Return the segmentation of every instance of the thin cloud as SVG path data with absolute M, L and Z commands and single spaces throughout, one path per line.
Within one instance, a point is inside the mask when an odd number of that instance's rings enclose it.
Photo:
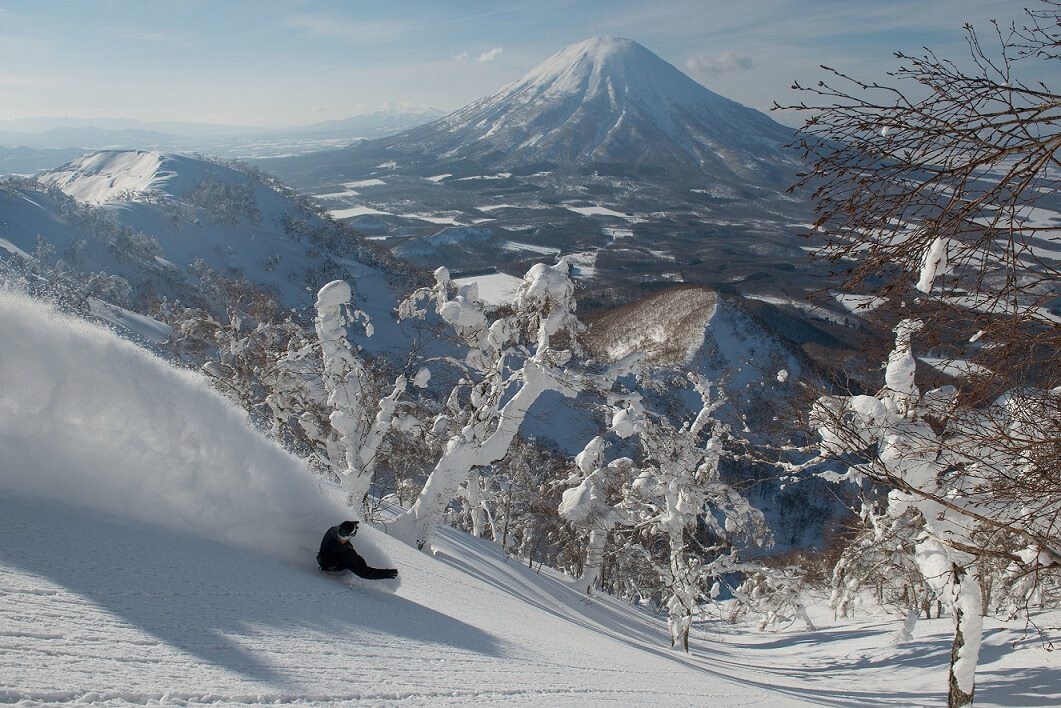
M 503 47 L 495 47 L 473 56 L 469 51 L 462 51 L 454 55 L 454 60 L 459 61 L 466 61 L 473 60 L 482 63 L 494 61 L 503 53 Z
M 331 37 L 351 41 L 374 41 L 394 38 L 399 32 L 399 26 L 393 23 L 377 22 L 359 22 L 315 15 L 295 15 L 285 19 L 283 24 L 287 27 L 327 37 Z
M 745 71 L 755 68 L 755 63 L 751 57 L 732 50 L 729 50 L 713 55 L 705 54 L 698 54 L 690 56 L 686 62 L 686 68 L 691 74 L 699 76 L 715 76 L 736 71 Z

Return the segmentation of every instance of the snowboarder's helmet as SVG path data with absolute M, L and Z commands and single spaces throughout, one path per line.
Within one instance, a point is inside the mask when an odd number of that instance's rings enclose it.
M 338 535 L 341 540 L 347 540 L 352 537 L 357 533 L 358 525 L 358 521 L 345 521 L 338 526 Z

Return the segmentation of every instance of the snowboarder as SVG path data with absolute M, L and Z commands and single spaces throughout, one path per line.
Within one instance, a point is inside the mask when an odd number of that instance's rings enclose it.
M 323 538 L 317 558 L 321 571 L 334 571 L 349 570 L 360 577 L 373 580 L 395 578 L 398 574 L 397 569 L 379 569 L 368 566 L 364 559 L 354 550 L 350 542 L 358 529 L 358 521 L 346 521 L 328 529 Z

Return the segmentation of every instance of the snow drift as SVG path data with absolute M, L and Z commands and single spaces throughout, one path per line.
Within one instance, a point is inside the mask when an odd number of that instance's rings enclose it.
M 44 304 L 16 293 L 0 294 L 0 487 L 149 523 L 304 564 L 312 564 L 322 532 L 348 513 L 296 458 L 249 426 L 244 413 L 215 392 L 199 374 L 179 369 L 105 329 L 55 312 Z M 358 536 L 358 549 L 372 564 L 385 560 L 369 538 L 372 531 Z

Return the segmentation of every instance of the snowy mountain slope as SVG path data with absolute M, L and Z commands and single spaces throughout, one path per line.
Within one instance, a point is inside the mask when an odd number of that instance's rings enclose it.
M 592 319 L 585 337 L 587 344 L 594 353 L 613 362 L 634 351 L 645 352 L 650 363 L 657 365 L 686 365 L 704 344 L 705 329 L 717 310 L 718 295 L 707 288 L 676 288 L 657 293 L 634 302 L 608 311 Z
M 701 404 L 698 394 L 686 385 L 685 372 L 697 372 L 720 387 L 733 405 L 724 406 L 718 417 L 739 431 L 751 424 L 752 430 L 744 432 L 762 440 L 769 437 L 775 425 L 772 420 L 803 373 L 800 359 L 787 345 L 757 323 L 732 300 L 709 289 L 697 287 L 678 287 L 664 290 L 588 318 L 582 344 L 589 355 L 611 363 L 636 350 L 647 353 L 647 361 L 664 380 L 671 375 L 677 383 L 656 396 L 660 410 L 683 410 L 693 416 Z M 536 402 L 522 428 L 527 434 L 552 440 L 567 454 L 575 455 L 597 434 L 600 422 L 585 414 L 586 401 L 549 394 Z M 827 516 L 816 520 L 809 538 L 820 538 L 820 526 Z M 783 383 L 776 378 L 780 370 L 788 372 Z
M 383 140 L 385 146 L 404 153 L 422 152 L 499 167 L 522 167 L 539 164 L 590 166 L 595 163 L 623 164 L 675 173 L 700 173 L 739 179 L 759 179 L 777 177 L 777 164 L 793 164 L 781 149 L 794 133 L 760 113 L 711 92 L 632 39 L 594 37 L 564 48 L 509 86 L 435 122 Z
M 316 572 L 312 556 L 322 529 L 342 514 L 291 457 L 248 427 L 239 413 L 195 375 L 168 369 L 164 363 L 101 329 L 54 314 L 29 299 L 8 293 L 0 297 L 0 329 L 15 336 L 0 338 L 0 647 L 0 700 L 27 703 L 346 703 L 607 705 L 931 705 L 941 700 L 939 677 L 946 663 L 948 619 L 920 625 L 927 638 L 900 649 L 885 645 L 897 623 L 875 620 L 810 633 L 755 634 L 705 623 L 694 635 L 692 656 L 669 650 L 662 619 L 607 597 L 588 599 L 554 571 L 528 568 L 486 541 L 441 528 L 433 558 L 366 528 L 357 537 L 358 549 L 376 563 L 393 562 L 401 569 L 402 584 L 397 588 L 345 581 Z M 1019 653 L 1007 646 L 1019 633 L 992 626 L 986 637 L 978 695 L 982 704 L 1056 704 L 1061 690 L 1040 649 L 1027 642 Z M 898 689 L 893 677 L 900 669 L 905 680 Z
M 205 168 L 209 163 L 152 151 L 102 151 L 88 154 L 75 159 L 66 165 L 41 175 L 40 181 L 57 187 L 80 202 L 95 204 L 118 200 L 127 200 L 152 192 L 162 192 L 181 197 L 208 176 Z M 226 169 L 225 178 L 236 174 Z M 224 168 L 213 166 L 218 173 Z
M 949 619 L 922 622 L 923 637 L 905 647 L 888 646 L 896 622 L 869 617 L 855 624 L 831 626 L 831 616 L 816 616 L 820 632 L 755 633 L 752 629 L 706 625 L 695 631 L 692 657 L 670 651 L 660 619 L 602 596 L 589 603 L 547 568 L 539 574 L 500 553 L 488 543 L 444 528 L 439 535 L 440 554 L 434 558 L 397 546 L 388 549 L 404 576 L 396 595 L 360 582 L 350 587 L 310 569 L 50 501 L 0 492 L 0 612 L 6 620 L 0 634 L 0 701 L 38 703 L 274 703 L 446 705 L 741 705 L 928 706 L 944 704 L 939 678 L 947 660 Z M 977 691 L 978 705 L 1057 705 L 1061 687 L 1046 651 L 1020 639 L 1020 632 L 988 622 Z M 73 542 L 65 529 L 77 529 Z
M 776 337 L 749 318 L 735 302 L 707 288 L 681 287 L 662 291 L 606 312 L 590 320 L 585 340 L 591 352 L 612 362 L 633 351 L 646 351 L 653 365 L 681 367 L 701 373 L 722 385 L 732 399 L 747 403 L 762 397 L 764 386 L 768 397 L 780 399 L 789 382 L 797 381 L 801 372 L 800 360 Z M 779 387 L 777 374 L 782 369 L 786 371 L 784 386 Z
M 161 296 L 189 301 L 204 298 L 201 265 L 229 278 L 242 278 L 276 295 L 285 307 L 306 307 L 313 301 L 309 295 L 330 279 L 345 277 L 356 283 L 361 306 L 377 321 L 374 347 L 393 348 L 399 337 L 391 315 L 396 297 L 386 272 L 378 265 L 367 265 L 362 258 L 364 248 L 355 236 L 300 205 L 295 196 L 248 174 L 211 162 L 184 156 L 145 151 L 106 151 L 87 155 L 40 177 L 40 182 L 60 190 L 79 202 L 72 205 L 26 181 L 0 186 L 0 237 L 24 253 L 35 253 L 39 236 L 51 247 L 50 260 L 63 259 L 64 266 L 83 273 L 100 272 L 123 277 L 130 285 L 134 302 Z M 0 248 L 0 259 L 14 251 Z

